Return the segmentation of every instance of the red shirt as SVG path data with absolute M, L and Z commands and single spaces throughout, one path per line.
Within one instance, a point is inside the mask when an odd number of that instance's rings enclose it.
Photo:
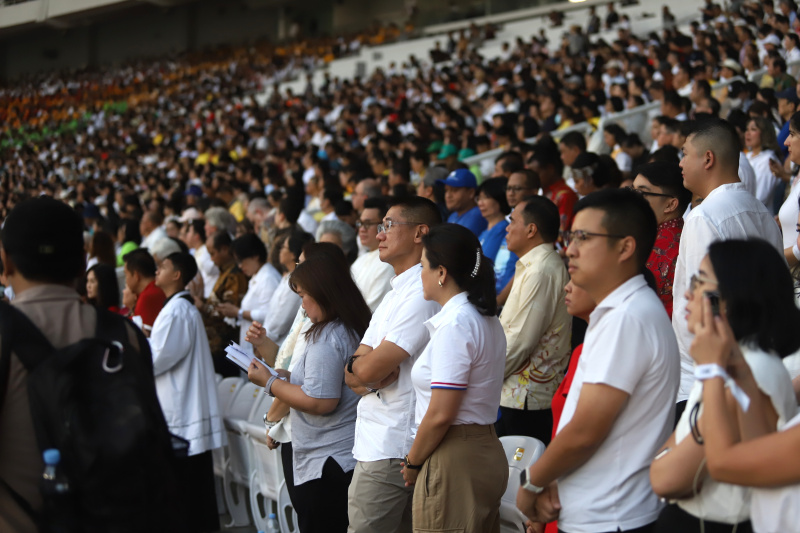
M 566 400 L 577 366 L 582 350 L 583 344 L 579 344 L 574 350 L 570 359 L 566 375 L 555 392 L 551 403 L 551 407 L 553 419 L 553 425 L 552 438 L 555 438 L 556 433 Z M 558 533 L 557 521 L 547 523 L 545 533 Z
M 670 318 L 672 317 L 673 303 L 673 283 L 676 263 L 679 251 L 679 244 L 684 222 L 683 218 L 679 217 L 675 219 L 661 223 L 658 227 L 657 234 L 654 246 L 646 265 L 656 278 L 657 293 Z
M 141 316 L 144 325 L 152 327 L 154 322 L 165 302 L 166 298 L 164 293 L 152 280 L 138 296 L 133 313 L 134 316 Z
M 544 196 L 550 200 L 558 207 L 561 223 L 561 231 L 569 231 L 572 223 L 574 206 L 578 199 L 576 192 L 571 189 L 562 178 L 548 187 L 543 189 Z

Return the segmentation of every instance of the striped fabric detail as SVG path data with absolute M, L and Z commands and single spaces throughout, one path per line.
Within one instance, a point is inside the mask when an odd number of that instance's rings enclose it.
M 467 390 L 467 383 L 459 383 L 437 382 L 431 382 L 431 389 L 439 389 L 462 390 Z

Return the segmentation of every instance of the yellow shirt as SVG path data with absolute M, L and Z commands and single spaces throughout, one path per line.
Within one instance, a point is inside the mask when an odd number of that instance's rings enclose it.
M 506 304 L 499 318 L 507 338 L 507 352 L 503 387 L 501 395 L 501 406 L 517 409 L 526 409 L 531 410 L 548 409 L 554 394 L 563 377 L 569 358 L 572 320 L 566 309 L 564 288 L 569 279 L 567 271 L 561 258 L 551 244 L 542 244 L 522 256 L 516 264 L 514 281 Z

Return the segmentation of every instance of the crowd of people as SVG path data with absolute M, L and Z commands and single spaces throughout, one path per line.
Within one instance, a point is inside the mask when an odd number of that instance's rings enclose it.
M 475 26 L 431 55 L 359 80 L 331 79 L 301 95 L 277 93 L 262 107 L 251 97 L 258 82 L 246 61 L 161 72 L 160 64 L 126 72 L 127 104 L 96 113 L 86 128 L 55 138 L 29 138 L 2 151 L 0 194 L 5 222 L 0 250 L 6 294 L 59 347 L 92 330 L 94 309 L 126 316 L 148 340 L 156 391 L 169 429 L 190 443 L 179 469 L 184 497 L 203 508 L 187 525 L 192 532 L 218 530 L 211 451 L 226 444 L 214 376 L 241 375 L 224 351 L 234 341 L 252 358 L 246 376 L 274 399 L 264 417 L 268 447 L 279 450 L 300 531 L 500 531 L 500 501 L 509 483 L 506 457 L 498 437 L 523 434 L 548 445 L 542 456 L 521 475 L 517 503 L 530 531 L 596 532 L 627 531 L 798 531 L 800 502 L 798 399 L 800 392 L 800 338 L 794 334 L 800 252 L 800 87 L 790 72 L 797 58 L 797 7 L 792 0 L 743 4 L 727 11 L 708 0 L 686 36 L 665 7 L 663 34 L 639 37 L 611 5 L 604 24 L 618 33 L 615 41 L 589 40 L 601 24 L 593 8 L 588 29 L 574 28 L 553 48 L 539 36 L 504 47 L 501 58 L 480 57 L 481 31 Z M 0 530 L 32 532 L 35 524 L 3 489 L 8 486 L 37 508 L 42 462 L 33 445 L 24 369 L 11 354 L 1 353 L 11 371 L 0 417 Z M 589 152 L 584 134 L 558 131 L 654 100 L 662 104 L 652 123 L 650 147 L 628 124 L 609 124 L 602 131 L 606 154 Z M 763 66 L 768 72 L 758 81 L 715 85 Z M 496 148 L 502 154 L 470 165 L 470 156 Z M 51 93 L 87 101 L 67 84 Z M 57 308 L 70 314 L 60 322 L 52 317 Z

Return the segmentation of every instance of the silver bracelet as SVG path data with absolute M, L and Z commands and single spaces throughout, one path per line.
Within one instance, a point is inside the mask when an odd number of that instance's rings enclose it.
M 268 395 L 274 398 L 275 397 L 273 393 L 271 392 L 271 388 L 273 384 L 279 377 L 277 376 L 271 376 L 269 380 L 267 382 L 264 389 L 264 392 Z

